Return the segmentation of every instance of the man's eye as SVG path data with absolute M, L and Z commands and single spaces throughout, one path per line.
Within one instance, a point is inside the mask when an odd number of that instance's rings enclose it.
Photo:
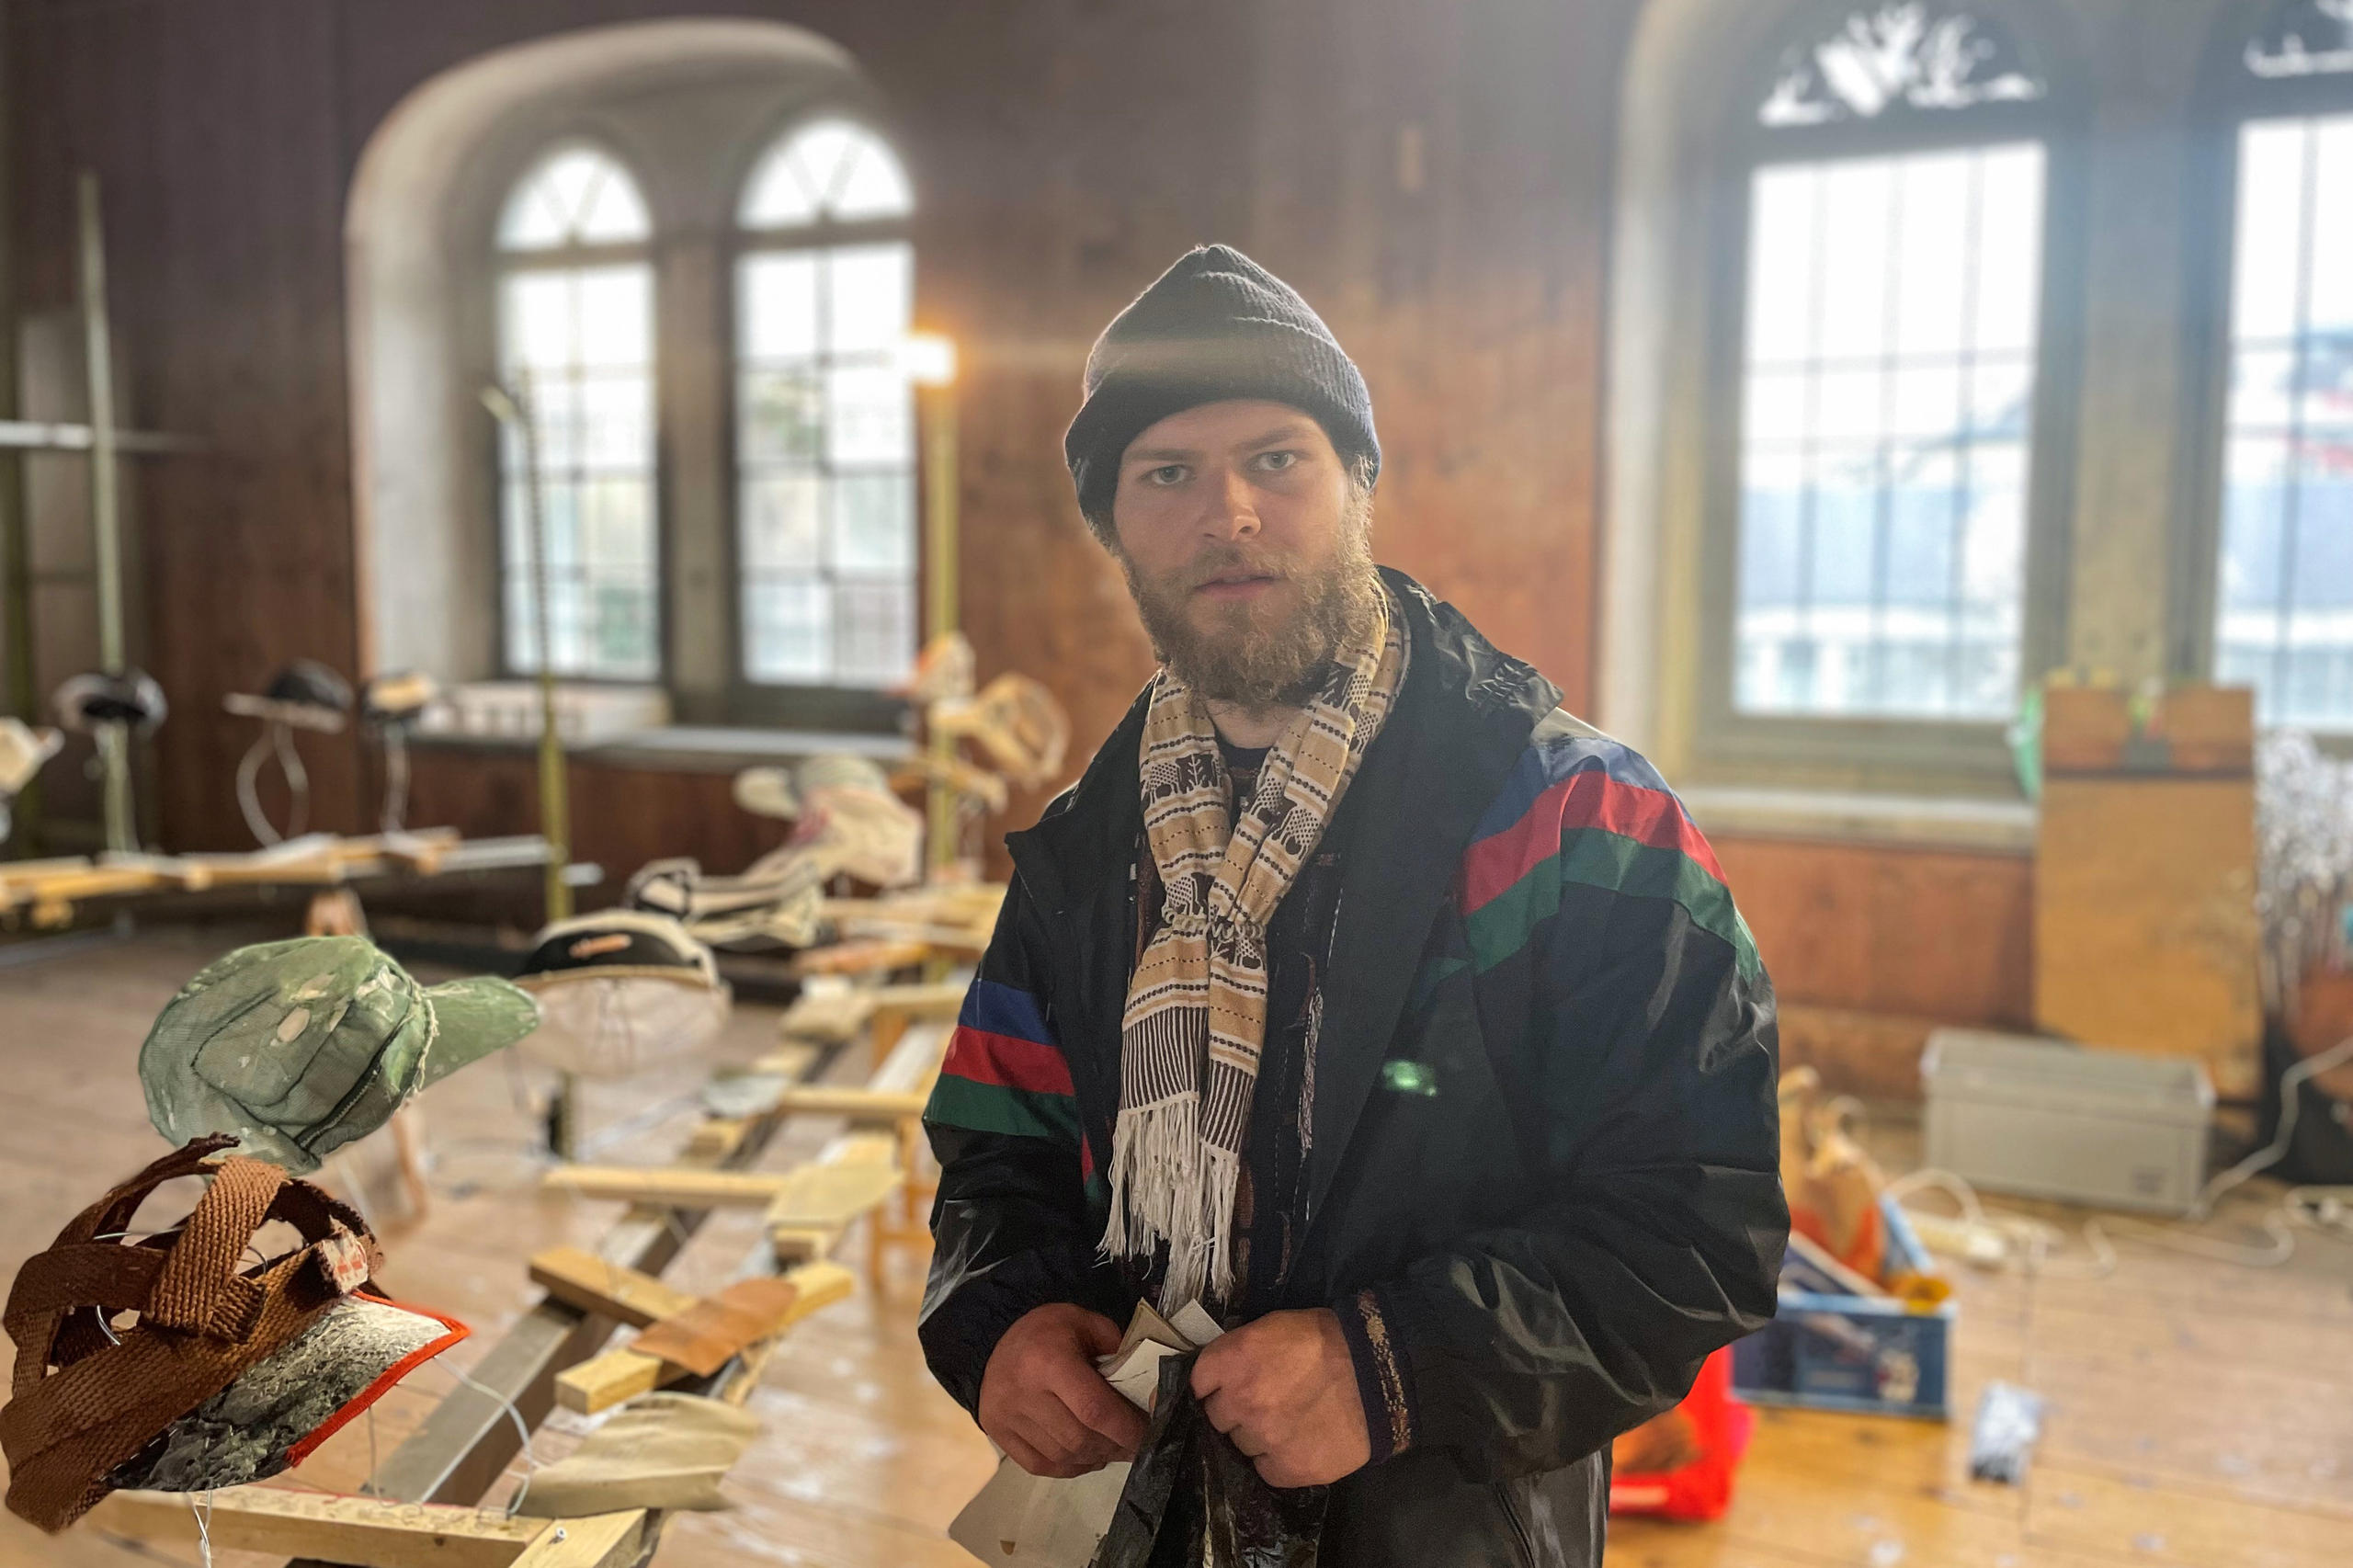
M 1296 465 L 1300 455 L 1294 451 L 1278 450 L 1259 454 L 1256 460 L 1262 469 L 1268 472 L 1281 472 Z
M 1182 483 L 1188 472 L 1184 466 L 1172 464 L 1160 467 L 1148 472 L 1145 477 L 1147 483 L 1163 487 L 1169 487 Z

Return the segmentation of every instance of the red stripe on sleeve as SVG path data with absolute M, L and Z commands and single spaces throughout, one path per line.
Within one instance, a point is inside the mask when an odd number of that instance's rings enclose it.
M 960 1025 L 953 1032 L 942 1067 L 945 1074 L 974 1082 L 1037 1093 L 1074 1096 L 1074 1089 L 1066 1061 L 1055 1047 Z
M 1724 878 L 1710 846 L 1672 794 L 1620 783 L 1598 769 L 1582 769 L 1541 793 L 1517 823 L 1473 846 L 1463 859 L 1464 911 L 1468 914 L 1507 890 L 1540 863 L 1560 851 L 1564 833 L 1586 826 L 1614 833 L 1653 847 L 1674 850 L 1693 860 L 1720 883 Z

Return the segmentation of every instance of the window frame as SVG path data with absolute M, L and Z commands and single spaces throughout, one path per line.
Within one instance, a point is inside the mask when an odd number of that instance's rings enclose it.
M 622 149 L 606 137 L 574 127 L 540 139 L 503 184 L 490 210 L 488 280 L 489 372 L 494 380 L 505 377 L 506 281 L 514 274 L 630 264 L 644 265 L 648 274 L 650 350 L 646 363 L 652 451 L 648 471 L 654 539 L 653 591 L 654 669 L 642 677 L 557 671 L 555 679 L 566 685 L 620 690 L 672 689 L 674 671 L 670 597 L 673 559 L 668 502 L 668 444 L 664 438 L 665 384 L 664 273 L 660 259 L 663 231 L 642 173 Z M 504 215 L 514 196 L 551 160 L 572 149 L 585 149 L 609 160 L 626 174 L 647 217 L 647 234 L 639 240 L 509 252 L 498 243 Z M 540 672 L 511 661 L 506 587 L 507 569 L 504 506 L 506 482 L 503 427 L 492 420 L 484 432 L 493 570 L 488 586 L 494 668 L 499 680 L 534 680 Z
M 2014 776 L 2006 736 L 2009 720 L 1745 713 L 1734 703 L 1751 201 L 1755 175 L 1767 166 L 1880 157 L 2029 142 L 2042 147 L 2044 173 L 2033 413 L 2029 421 L 2018 694 L 2065 658 L 2068 571 L 2082 373 L 2086 247 L 2079 224 L 2060 220 L 2083 210 L 2086 187 L 2079 96 L 2045 45 L 2006 5 L 1982 2 L 1962 9 L 2000 25 L 2029 54 L 2048 88 L 2042 98 L 1946 110 L 1892 110 L 1888 118 L 1799 127 L 1762 127 L 1756 113 L 1779 74 L 1785 48 L 1819 39 L 1827 26 L 1861 6 L 1848 3 L 1807 8 L 1790 21 L 1731 97 L 1718 186 L 1710 203 L 1703 494 L 1691 756 L 1695 778 L 1712 782 L 1772 782 L 1930 790 L 2000 788 Z
M 919 202 L 911 196 L 909 212 L 897 216 L 841 222 L 825 213 L 793 228 L 753 229 L 743 222 L 743 202 L 769 157 L 812 126 L 831 120 L 846 123 L 872 137 L 890 153 L 913 192 L 914 178 L 893 137 L 856 105 L 823 101 L 799 106 L 755 141 L 732 186 L 734 194 L 719 249 L 722 316 L 715 358 L 723 384 L 721 398 L 727 584 L 723 620 L 729 647 L 727 706 L 740 721 L 795 728 L 890 733 L 903 729 L 908 704 L 886 688 L 825 684 L 767 683 L 749 677 L 744 599 L 745 561 L 739 360 L 743 329 L 742 264 L 748 256 L 896 243 L 909 250 L 911 296 L 919 283 L 921 250 L 915 236 Z M 918 402 L 910 390 L 910 471 L 915 503 L 912 577 L 919 649 L 925 574 L 923 528 L 923 436 Z
M 2245 66 L 2245 51 L 2259 28 L 2269 25 L 2275 7 L 2268 7 L 2255 28 L 2228 9 L 2206 62 L 2188 161 L 2186 300 L 2189 342 L 2185 364 L 2191 426 L 2181 445 L 2172 579 L 2176 586 L 2168 667 L 2178 679 L 2211 680 L 2219 649 L 2218 625 L 2232 376 L 2235 353 L 2235 283 L 2241 136 L 2244 126 L 2260 120 L 2353 114 L 2353 71 L 2265 82 Z M 2343 729 L 2309 731 L 2325 753 L 2353 758 L 2353 722 Z

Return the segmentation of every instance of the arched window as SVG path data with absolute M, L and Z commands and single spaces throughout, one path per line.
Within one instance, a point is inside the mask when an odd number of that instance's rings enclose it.
M 559 675 L 643 681 L 660 675 L 660 555 L 654 474 L 653 278 L 648 212 L 633 179 L 617 160 L 593 146 L 571 143 L 548 153 L 517 183 L 502 211 L 497 230 L 500 378 L 531 409 L 538 435 L 538 476 L 546 525 L 551 660 Z M 500 449 L 502 657 L 511 672 L 537 669 L 528 483 L 524 444 L 509 430 Z
M 737 275 L 735 413 L 741 669 L 753 686 L 883 687 L 906 675 L 915 651 L 916 543 L 913 398 L 900 358 L 912 309 L 913 253 L 905 233 L 913 198 L 896 157 L 877 136 L 849 120 L 827 118 L 790 130 L 757 163 L 742 198 Z
M 2292 0 L 2279 6 L 2229 62 L 2236 145 L 2235 225 L 2230 279 L 2228 388 L 2222 424 L 2213 666 L 2215 679 L 2255 686 L 2262 722 L 2353 733 L 2353 0 Z
M 1823 740 L 1859 719 L 1985 727 L 2008 717 L 2047 630 L 2032 626 L 2037 427 L 2043 360 L 2044 218 L 2052 169 L 2045 74 L 1994 17 L 1942 4 L 1901 3 L 1813 14 L 1747 103 L 1737 244 L 1740 282 L 1724 288 L 1721 357 L 1733 437 L 1719 444 L 1717 469 L 1702 706 L 1709 731 L 1788 740 L 1811 723 Z

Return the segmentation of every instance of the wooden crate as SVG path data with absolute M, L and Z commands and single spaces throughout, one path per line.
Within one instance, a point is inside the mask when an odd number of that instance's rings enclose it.
M 2194 1057 L 2206 1062 L 2219 1096 L 2249 1098 L 2257 1089 L 2261 1012 L 2258 990 L 2253 780 L 2248 777 L 2054 776 L 2045 781 L 2037 858 L 2035 908 L 2035 1017 L 2040 1029 L 2085 1043 Z

